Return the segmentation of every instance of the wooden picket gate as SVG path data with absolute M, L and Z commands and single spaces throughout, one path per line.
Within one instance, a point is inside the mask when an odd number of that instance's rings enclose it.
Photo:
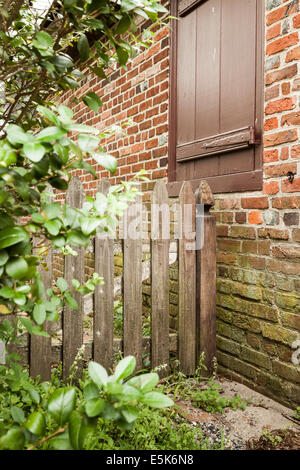
M 206 365 L 211 368 L 215 352 L 216 235 L 215 230 L 215 218 L 209 212 L 213 199 L 209 187 L 203 180 L 195 194 L 189 181 L 183 184 L 179 196 L 182 217 L 179 221 L 181 237 L 178 241 L 178 289 L 179 307 L 178 334 L 169 334 L 169 240 L 162 228 L 162 214 L 156 221 L 156 232 L 151 225 L 150 239 L 151 287 L 151 337 L 142 337 L 142 240 L 125 237 L 122 242 L 123 250 L 123 338 L 114 338 L 113 327 L 114 303 L 114 271 L 113 240 L 107 236 L 96 237 L 94 244 L 95 271 L 104 278 L 105 284 L 94 291 L 93 341 L 86 345 L 85 358 L 94 360 L 102 364 L 107 369 L 112 367 L 113 352 L 117 349 L 123 350 L 124 355 L 135 355 L 137 363 L 137 370 L 142 369 L 142 356 L 145 351 L 150 351 L 152 368 L 166 363 L 168 365 L 160 371 L 161 376 L 168 374 L 169 357 L 170 351 L 177 351 L 181 371 L 189 376 L 194 373 L 200 353 L 205 352 Z M 83 345 L 83 297 L 76 292 L 75 297 L 79 306 L 79 310 L 73 310 L 66 306 L 62 313 L 62 327 L 63 333 L 61 346 L 53 346 L 49 338 L 38 336 L 31 336 L 27 352 L 31 376 L 40 375 L 43 380 L 48 380 L 50 376 L 51 364 L 62 360 L 64 377 L 68 375 L 69 368 L 73 362 L 78 350 Z M 70 286 L 74 277 L 84 284 L 84 248 L 79 248 L 77 257 L 69 256 L 65 258 L 64 277 Z M 65 199 L 70 206 L 80 208 L 84 200 L 84 194 L 79 177 L 74 177 L 71 182 Z M 156 183 L 152 196 L 151 206 L 169 204 L 168 186 L 161 181 Z M 197 231 L 202 224 L 204 238 L 201 249 L 191 249 L 189 233 Z M 47 289 L 52 285 L 52 273 L 51 252 L 47 257 L 48 271 L 41 272 Z M 137 205 L 131 204 L 128 209 L 123 229 L 126 230 L 137 215 Z M 103 180 L 97 190 L 106 194 L 110 186 L 107 180 Z M 186 220 L 185 210 L 186 204 L 192 209 L 192 218 Z M 51 324 L 46 324 L 46 330 L 51 331 Z M 199 214 L 199 207 L 203 207 L 204 211 Z M 186 228 L 189 223 L 188 235 Z

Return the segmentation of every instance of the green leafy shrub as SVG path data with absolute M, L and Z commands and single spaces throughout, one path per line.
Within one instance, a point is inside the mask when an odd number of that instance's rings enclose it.
M 179 417 L 174 418 L 174 410 L 172 414 L 169 410 L 154 410 L 144 407 L 140 412 L 139 416 L 133 428 L 126 432 L 117 427 L 114 422 L 109 422 L 99 419 L 97 432 L 89 436 L 86 442 L 86 448 L 90 450 L 192 450 L 206 450 L 211 448 L 208 442 L 203 436 L 201 429 L 192 426 Z
M 39 384 L 29 377 L 20 366 L 13 364 L 11 368 L 1 367 L 0 397 L 3 397 L 0 415 L 0 449 L 7 449 L 14 450 L 28 448 L 48 448 L 60 450 L 83 449 L 90 434 L 97 431 L 97 426 L 106 426 L 102 424 L 111 421 L 121 430 L 130 430 L 139 416 L 142 406 L 154 408 L 163 408 L 173 406 L 173 401 L 166 395 L 158 391 L 154 390 L 159 380 L 157 373 L 149 373 L 130 377 L 135 370 L 136 362 L 134 357 L 128 356 L 120 361 L 116 366 L 113 374 L 109 375 L 101 365 L 94 362 L 89 363 L 88 372 L 78 386 L 59 385 L 46 382 Z M 100 435 L 105 431 L 100 429 Z
M 110 188 L 108 196 L 98 193 L 95 198 L 87 197 L 82 209 L 76 209 L 52 200 L 56 190 L 64 191 L 68 189 L 73 170 L 83 170 L 97 179 L 95 169 L 88 161 L 99 165 L 112 174 L 116 172 L 117 162 L 101 145 L 101 141 L 122 128 L 118 127 L 101 132 L 96 128 L 77 123 L 73 118 L 73 112 L 68 106 L 58 105 L 54 102 L 65 90 L 80 87 L 85 76 L 79 68 L 105 78 L 105 71 L 115 63 L 124 68 L 129 59 L 134 57 L 137 47 L 149 47 L 152 39 L 151 27 L 139 38 L 137 34 L 136 17 L 141 16 L 156 24 L 159 20 L 158 15 L 168 11 L 155 0 L 129 1 L 98 1 L 51 2 L 47 11 L 36 12 L 31 8 L 29 0 L 12 3 L 0 1 L 0 81 L 5 89 L 0 101 L 0 316 L 12 315 L 15 322 L 13 328 L 8 321 L 1 322 L 0 338 L 6 345 L 16 339 L 16 333 L 21 326 L 31 334 L 47 336 L 43 326 L 46 321 L 57 321 L 59 311 L 65 303 L 74 310 L 78 307 L 73 294 L 75 290 L 83 295 L 93 291 L 102 281 L 96 274 L 82 286 L 75 278 L 69 287 L 64 279 L 59 278 L 54 289 L 45 290 L 40 271 L 42 267 L 46 268 L 45 257 L 51 247 L 65 255 L 76 255 L 76 247 L 81 246 L 87 247 L 92 237 L 103 230 L 113 233 L 128 202 L 135 199 L 138 190 L 133 182 L 124 182 Z M 100 98 L 93 92 L 89 92 L 81 98 L 96 114 L 102 105 Z

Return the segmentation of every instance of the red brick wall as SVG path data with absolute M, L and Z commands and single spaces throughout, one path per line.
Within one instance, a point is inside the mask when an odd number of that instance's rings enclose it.
M 263 190 L 259 192 L 217 195 L 215 214 L 217 218 L 218 247 L 217 259 L 218 263 L 217 328 L 218 359 L 221 370 L 227 375 L 242 381 L 286 402 L 300 402 L 300 368 L 292 363 L 292 343 L 300 337 L 300 223 L 299 219 L 300 199 L 300 148 L 299 141 L 300 107 L 300 88 L 299 71 L 300 47 L 299 38 L 300 16 L 299 1 L 266 0 L 265 83 L 265 105 L 263 171 Z M 292 174 L 293 182 L 289 182 L 288 173 Z
M 216 195 L 215 213 L 217 220 L 217 260 L 218 264 L 217 327 L 218 363 L 221 372 L 260 390 L 286 403 L 300 402 L 300 368 L 292 363 L 292 343 L 300 337 L 300 147 L 299 142 L 300 106 L 300 48 L 299 39 L 300 17 L 299 0 L 266 0 L 265 83 L 265 110 L 263 166 L 264 178 L 262 191 Z M 100 129 L 132 119 L 125 136 L 117 135 L 107 142 L 106 150 L 118 157 L 118 171 L 111 181 L 116 183 L 142 169 L 147 170 L 151 183 L 144 183 L 145 199 L 149 199 L 149 191 L 157 179 L 167 177 L 167 168 L 169 61 L 169 32 L 166 26 L 157 29 L 154 43 L 149 50 L 142 51 L 128 66 L 127 70 L 111 70 L 109 82 L 91 76 L 87 76 L 86 83 L 75 94 L 78 98 L 87 90 L 98 93 L 104 104 L 101 114 L 97 116 L 82 103 L 73 107 L 80 122 L 94 125 Z M 81 174 L 87 194 L 94 194 L 97 184 L 90 175 Z M 63 96 L 64 104 L 70 104 L 74 95 L 70 92 Z M 109 175 L 96 166 L 99 177 Z M 288 173 L 293 177 L 292 183 L 288 177 Z
M 115 124 L 120 125 L 132 121 L 125 128 L 127 135 L 123 136 L 119 133 L 103 143 L 108 152 L 118 158 L 118 168 L 113 178 L 109 178 L 112 184 L 118 183 L 123 179 L 129 180 L 133 175 L 142 169 L 147 170 L 147 176 L 152 180 L 167 177 L 168 114 L 169 80 L 169 30 L 166 25 L 156 29 L 153 45 L 148 49 L 142 51 L 129 63 L 126 71 L 120 68 L 109 72 L 108 81 L 94 76 L 88 76 L 83 86 L 75 92 L 69 92 L 63 95 L 61 102 L 70 106 L 75 95 L 78 99 L 88 91 L 96 92 L 103 102 L 102 112 L 97 116 L 82 102 L 74 107 L 75 117 L 80 122 L 97 127 L 102 130 L 109 128 Z M 88 194 L 93 195 L 96 189 L 97 183 L 91 175 L 81 174 L 84 185 Z M 110 176 L 99 165 L 95 168 L 100 178 Z M 143 189 L 151 189 L 154 184 L 146 184 Z

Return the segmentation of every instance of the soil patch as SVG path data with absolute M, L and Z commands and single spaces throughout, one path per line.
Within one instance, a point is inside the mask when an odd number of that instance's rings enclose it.
M 246 448 L 249 450 L 300 450 L 300 431 L 296 431 L 291 429 L 287 430 L 280 429 L 265 432 L 259 439 L 250 439 L 247 444 Z

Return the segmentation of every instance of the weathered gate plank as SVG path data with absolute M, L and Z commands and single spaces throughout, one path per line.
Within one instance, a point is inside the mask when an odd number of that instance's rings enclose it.
M 123 329 L 124 335 L 124 356 L 130 355 L 134 355 L 136 359 L 136 366 L 137 370 L 142 368 L 142 238 L 141 236 L 142 226 L 141 199 L 139 195 L 135 202 L 130 204 L 124 215 L 124 229 L 123 252 L 124 259 L 123 264 L 123 319 L 124 325 Z
M 196 252 L 193 246 L 193 240 L 191 237 L 195 230 L 195 197 L 190 182 L 185 182 L 182 187 L 179 198 L 181 207 L 181 235 L 179 241 L 179 250 L 178 254 L 179 266 L 179 358 L 181 371 L 187 375 L 191 375 L 195 372 L 196 362 Z
M 83 345 L 83 296 L 75 291 L 74 296 L 78 304 L 78 310 L 74 310 L 66 304 L 63 313 L 63 376 L 68 377 L 69 369 L 73 363 L 79 348 Z M 79 246 L 76 247 L 77 256 L 66 255 L 65 260 L 64 278 L 68 283 L 70 289 L 72 289 L 72 279 L 74 278 L 78 280 L 82 286 L 84 282 L 84 248 Z M 74 208 L 81 208 L 84 200 L 84 194 L 80 179 L 77 177 L 73 177 L 69 186 L 66 197 L 66 204 Z
M 51 365 L 52 357 L 51 338 L 31 334 L 29 339 L 30 345 L 30 356 L 29 360 L 30 364 L 30 375 L 33 377 L 40 375 L 42 381 L 46 381 L 50 380 L 51 374 Z M 47 253 L 44 258 L 44 262 L 47 266 L 47 270 L 42 267 L 40 269 L 42 280 L 44 284 L 45 292 L 52 287 L 53 272 L 52 267 L 52 251 L 49 247 Z M 46 321 L 44 324 L 44 331 L 50 331 L 50 324 Z M 45 245 L 45 250 L 48 248 Z
M 94 360 L 102 364 L 107 369 L 112 367 L 113 347 L 113 338 L 114 294 L 114 269 L 113 246 L 113 240 L 105 231 L 95 237 L 95 270 L 104 280 L 104 285 L 100 286 L 96 286 L 94 297 Z M 106 195 L 109 190 L 110 184 L 108 180 L 104 179 L 100 182 L 98 191 Z
M 159 371 L 160 376 L 164 377 L 168 375 L 169 367 L 169 249 L 170 227 L 170 219 L 168 201 L 168 194 L 165 183 L 161 181 L 156 183 L 152 196 L 151 213 L 151 297 L 152 301 L 151 318 L 151 340 L 152 368 L 166 363 L 167 367 Z
M 201 249 L 197 251 L 197 358 L 199 359 L 202 352 L 205 356 L 205 364 L 207 368 L 207 373 L 211 374 L 213 370 L 213 360 L 216 355 L 216 218 L 209 213 L 210 208 L 214 203 L 214 199 L 209 186 L 205 180 L 202 180 L 196 193 L 196 204 L 204 204 L 204 213 L 197 218 L 198 229 L 202 228 L 203 232 L 203 243 Z

